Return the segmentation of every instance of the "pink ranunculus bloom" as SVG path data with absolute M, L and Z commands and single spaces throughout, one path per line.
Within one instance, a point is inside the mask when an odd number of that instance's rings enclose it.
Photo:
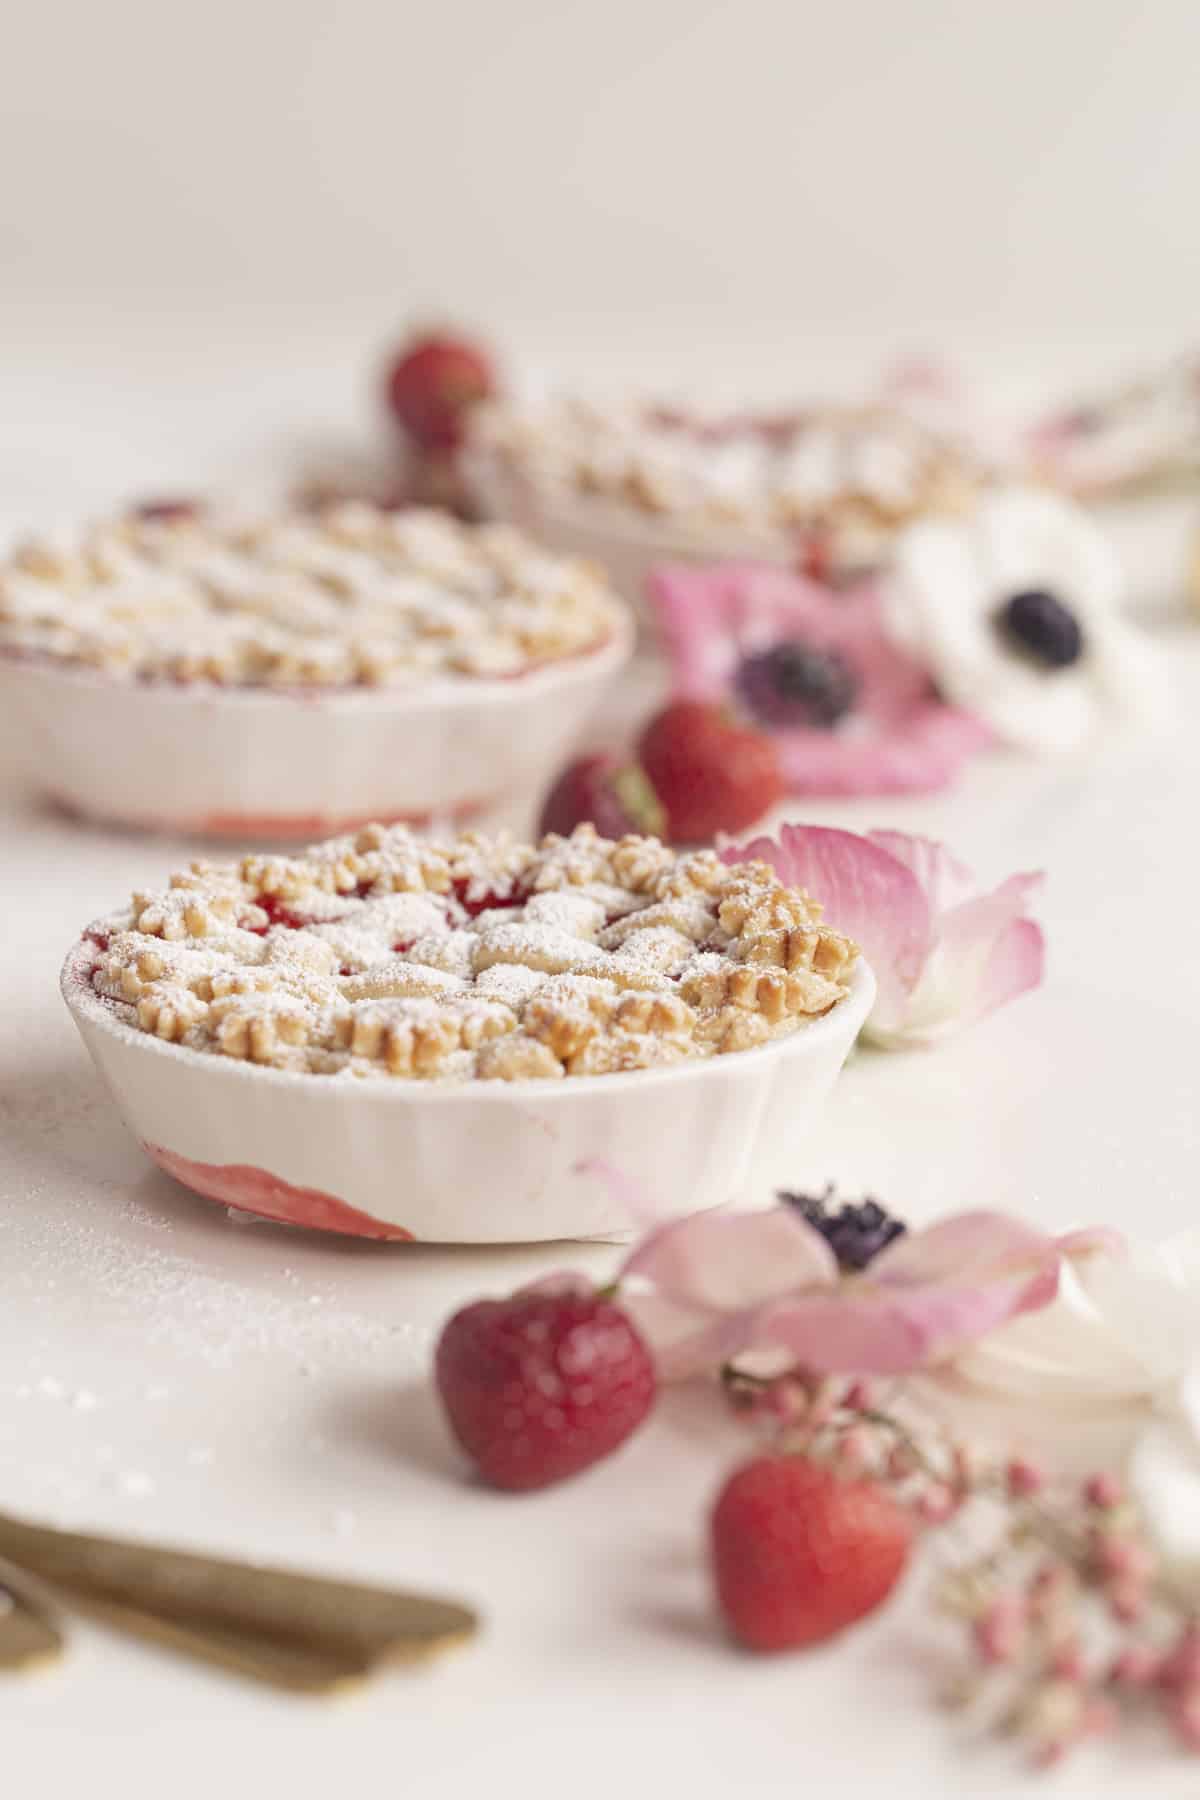
M 940 843 L 890 830 L 860 835 L 836 828 L 784 826 L 777 840 L 765 837 L 721 851 L 727 864 L 756 859 L 770 864 L 787 884 L 804 888 L 825 906 L 828 917 L 859 943 L 877 978 L 877 997 L 863 1035 L 886 1049 L 933 1045 L 1039 984 L 1043 978 L 1045 945 L 1041 927 L 1027 915 L 1028 902 L 1043 880 L 1038 873 L 1014 874 L 989 893 L 980 893 L 970 870 Z
M 675 697 L 735 704 L 772 736 L 789 789 L 797 794 L 844 795 L 930 791 L 949 784 L 967 757 L 992 742 L 989 729 L 968 713 L 945 704 L 935 694 L 928 669 L 888 636 L 879 587 L 868 579 L 837 593 L 795 572 L 765 564 L 731 563 L 704 566 L 666 565 L 652 572 L 648 590 L 671 665 Z M 832 722 L 820 723 L 822 694 L 815 707 L 763 696 L 762 660 L 784 645 L 831 658 L 848 677 L 853 697 L 849 705 L 835 705 Z
M 785 1353 L 788 1362 L 813 1374 L 900 1375 L 938 1365 L 1018 1316 L 1048 1306 L 1057 1296 L 1062 1263 L 1112 1246 L 1112 1234 L 1094 1230 L 1053 1237 L 1019 1219 L 994 1211 L 966 1212 L 898 1237 L 857 1273 L 843 1273 L 823 1236 L 785 1201 L 765 1211 L 700 1213 L 661 1226 L 644 1238 L 625 1261 L 620 1278 L 622 1302 L 649 1343 L 665 1380 L 715 1372 L 724 1362 L 753 1353 Z

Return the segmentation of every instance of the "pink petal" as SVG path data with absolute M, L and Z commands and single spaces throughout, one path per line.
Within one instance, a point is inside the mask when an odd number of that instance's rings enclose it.
M 921 701 L 891 727 L 858 736 L 848 733 L 811 730 L 782 732 L 775 734 L 780 762 L 791 792 L 797 795 L 846 796 L 933 792 L 950 784 L 966 759 L 993 742 L 991 731 L 975 717 L 935 701 Z
M 1059 1248 L 1057 1241 L 1038 1227 L 1018 1217 L 997 1211 L 980 1209 L 960 1213 L 898 1237 L 869 1265 L 870 1284 L 894 1287 L 921 1287 L 940 1281 L 972 1280 L 977 1276 L 1058 1264 Z
M 659 1221 L 661 1210 L 655 1207 L 651 1198 L 632 1178 L 605 1157 L 590 1157 L 574 1163 L 572 1174 L 593 1176 L 605 1185 L 614 1208 L 630 1230 L 646 1230 Z
M 1018 1315 L 1048 1305 L 1057 1293 L 1061 1251 L 1055 1239 L 1021 1220 L 995 1212 L 966 1212 L 898 1239 L 873 1262 L 865 1275 L 844 1282 L 831 1307 L 822 1295 L 803 1295 L 775 1307 L 759 1321 L 755 1338 L 790 1349 L 811 1368 L 852 1373 L 899 1373 L 942 1359 Z
M 1055 1241 L 1060 1255 L 1071 1260 L 1078 1260 L 1092 1255 L 1127 1256 L 1129 1252 L 1128 1241 L 1123 1234 L 1113 1228 L 1102 1226 L 1093 1226 L 1074 1230 L 1059 1236 Z
M 930 909 L 916 877 L 904 864 L 867 838 L 836 828 L 783 826 L 778 843 L 766 837 L 722 852 L 723 861 L 762 860 L 768 862 L 787 884 L 801 886 L 823 903 L 828 920 L 858 942 L 877 976 L 878 990 L 875 1012 L 883 1021 L 902 1016 L 908 995 L 919 976 L 931 942 L 932 924 Z
M 944 992 L 957 996 L 954 1008 L 957 1024 L 964 1026 L 981 1019 L 997 1007 L 1040 984 L 1044 970 L 1044 938 L 1039 925 L 1024 916 L 1027 899 L 1042 883 L 1038 873 L 1012 876 L 992 893 L 954 906 L 935 923 L 939 983 Z
M 797 635 L 815 643 L 829 644 L 832 624 L 838 614 L 828 590 L 790 570 L 767 563 L 716 562 L 702 565 L 671 564 L 654 567 L 647 580 L 647 595 L 657 619 L 660 640 L 671 664 L 674 697 L 709 700 L 726 699 L 743 656 Z
M 1044 978 L 1045 940 L 1041 928 L 1035 921 L 1023 918 L 1013 922 L 995 944 L 977 991 L 974 1010 L 964 1023 L 977 1020 L 1022 994 L 1039 986 Z
M 754 1347 L 754 1335 L 760 1309 L 752 1308 L 726 1313 L 701 1315 L 655 1293 L 623 1290 L 620 1304 L 651 1351 L 660 1380 L 674 1382 L 715 1374 L 723 1365 Z
M 657 619 L 659 636 L 671 662 L 674 697 L 703 700 L 718 699 L 724 696 L 739 653 L 728 629 L 732 589 L 724 565 L 671 565 L 654 568 L 647 579 L 646 594 Z
M 673 1303 L 706 1313 L 729 1312 L 756 1306 L 802 1288 L 836 1284 L 837 1262 L 824 1240 L 792 1208 L 782 1205 L 751 1212 L 706 1211 L 661 1225 L 633 1249 L 619 1272 L 622 1284 L 633 1276 Z
M 924 892 L 935 919 L 949 908 L 974 896 L 978 888 L 972 871 L 944 845 L 934 840 L 891 830 L 873 830 L 866 834 L 870 840 L 909 868 Z
M 787 1348 L 802 1364 L 819 1373 L 902 1374 L 944 1359 L 1020 1314 L 1049 1305 L 1057 1293 L 1057 1262 L 982 1283 L 908 1289 L 876 1288 L 868 1276 L 846 1287 L 836 1298 L 817 1294 L 782 1303 L 760 1316 L 751 1338 L 754 1346 Z
M 775 1302 L 781 1295 L 811 1286 L 833 1286 L 837 1280 L 837 1263 L 823 1239 L 785 1205 L 756 1213 L 701 1213 L 662 1226 L 635 1248 L 619 1273 L 622 1302 L 651 1348 L 662 1379 L 677 1380 L 712 1371 L 753 1344 L 755 1325 L 764 1303 Z

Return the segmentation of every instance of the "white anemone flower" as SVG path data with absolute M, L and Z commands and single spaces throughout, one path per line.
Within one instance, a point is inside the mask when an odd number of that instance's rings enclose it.
M 906 649 L 925 661 L 944 698 L 987 722 L 1001 742 L 1048 753 L 1074 750 L 1106 730 L 1156 717 L 1164 707 L 1156 656 L 1144 638 L 1120 615 L 1120 565 L 1104 534 L 1075 503 L 1037 489 L 1009 488 L 988 492 L 967 517 L 922 519 L 898 535 L 891 578 L 886 585 L 889 626 Z
M 1169 1424 L 1182 1416 L 1181 1394 L 1200 1357 L 1200 1230 L 1190 1230 L 1156 1245 L 1126 1244 L 1116 1238 L 1087 1256 L 1063 1262 L 1057 1297 L 1049 1307 L 1016 1319 L 977 1342 L 921 1383 L 921 1396 L 987 1436 L 1074 1465 L 1101 1459 L 1121 1463 L 1156 1423 Z M 1200 1551 L 1200 1484 L 1195 1492 Z
M 1167 1567 L 1168 1574 L 1200 1602 L 1200 1362 L 1195 1363 L 1177 1387 L 1173 1404 L 1143 1430 L 1130 1458 L 1129 1485 Z

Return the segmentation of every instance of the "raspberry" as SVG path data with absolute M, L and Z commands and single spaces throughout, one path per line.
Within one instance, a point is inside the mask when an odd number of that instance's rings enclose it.
M 827 1242 L 842 1269 L 849 1272 L 861 1271 L 888 1245 L 907 1230 L 907 1226 L 870 1198 L 858 1203 L 845 1203 L 834 1211 L 830 1204 L 834 1191 L 831 1186 L 823 1197 L 781 1192 L 778 1199 L 794 1208 Z
M 444 1328 L 436 1351 L 436 1383 L 454 1433 L 485 1479 L 496 1487 L 516 1491 L 538 1488 L 569 1477 L 614 1451 L 645 1418 L 655 1399 L 656 1379 L 651 1355 L 627 1316 L 612 1302 L 592 1294 L 534 1293 L 471 1304 L 454 1315 Z
M 997 629 L 1033 661 L 1045 669 L 1056 670 L 1068 667 L 1080 659 L 1085 646 L 1082 629 L 1074 613 L 1052 593 L 1040 590 L 1027 590 L 1013 595 L 1001 606 L 996 615 Z
M 820 1642 L 873 1611 L 888 1597 L 907 1564 L 912 1530 L 905 1512 L 884 1488 L 870 1479 L 841 1479 L 831 1469 L 797 1456 L 761 1456 L 737 1469 L 720 1492 L 711 1517 L 711 1549 L 718 1600 L 731 1631 L 746 1647 L 760 1651 L 778 1651 Z
M 630 832 L 646 835 L 662 835 L 665 822 L 663 811 L 646 777 L 636 764 L 621 765 L 614 756 L 598 754 L 578 759 L 565 767 L 545 800 L 538 830 L 568 836 L 577 824 L 591 821 L 602 836 L 617 839 Z
M 643 731 L 639 745 L 640 762 L 666 814 L 668 835 L 673 842 L 704 843 L 721 831 L 736 833 L 754 824 L 782 797 L 784 785 L 774 746 L 763 732 L 739 724 L 714 705 L 695 701 L 675 701 L 657 714 Z
M 854 706 L 858 685 L 854 672 L 839 652 L 817 648 L 798 640 L 788 640 L 744 659 L 736 676 L 738 692 L 751 711 L 767 725 L 779 728 L 797 727 L 832 728 Z

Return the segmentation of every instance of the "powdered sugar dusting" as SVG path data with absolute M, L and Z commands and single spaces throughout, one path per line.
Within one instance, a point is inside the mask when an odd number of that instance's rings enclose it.
M 762 532 L 872 524 L 882 529 L 969 492 L 981 474 L 967 451 L 902 412 L 882 409 L 815 409 L 783 416 L 715 415 L 637 401 L 600 405 L 573 396 L 541 400 L 502 399 L 481 410 L 473 429 L 479 450 L 525 482 L 542 491 L 569 490 L 691 525 L 739 527 Z
M 25 543 L 0 570 L 0 647 L 129 679 L 267 688 L 408 686 L 432 679 L 507 678 L 596 647 L 614 634 L 623 609 L 597 572 L 580 561 L 550 556 L 507 527 L 470 527 L 438 512 L 391 513 L 357 503 L 310 515 L 251 521 L 202 513 L 164 519 L 126 516 L 81 531 L 71 539 Z
M 128 1024 L 186 1048 L 323 1076 L 520 1079 L 612 1072 L 750 1047 L 839 1002 L 855 952 L 805 895 L 784 888 L 766 865 L 729 870 L 711 852 L 682 857 L 651 838 L 602 839 L 589 827 L 533 845 L 471 833 L 441 843 L 416 838 L 406 828 L 370 826 L 355 836 L 330 839 L 298 857 L 251 856 L 229 865 L 193 864 L 161 892 L 137 892 L 128 910 L 104 921 L 90 978 L 93 990 Z

